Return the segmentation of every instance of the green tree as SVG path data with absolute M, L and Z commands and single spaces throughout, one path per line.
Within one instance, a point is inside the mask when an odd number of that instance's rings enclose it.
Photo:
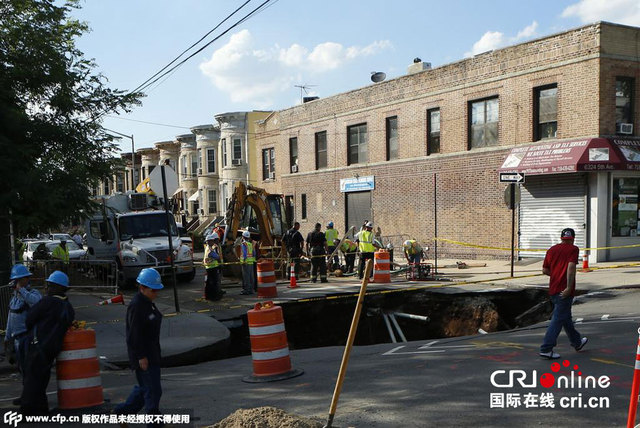
M 108 88 L 106 78 L 95 71 L 96 65 L 92 59 L 87 59 L 75 44 L 76 39 L 88 30 L 87 25 L 70 17 L 70 12 L 79 6 L 79 0 L 56 1 L 44 0 L 3 0 L 0 4 L 0 152 L 2 156 L 0 165 L 0 220 L 0 284 L 8 282 L 9 250 L 9 221 L 13 222 L 15 234 L 31 233 L 54 227 L 91 209 L 90 187 L 114 173 L 119 164 L 113 140 L 102 128 L 101 119 L 105 114 L 126 111 L 139 103 L 141 95 Z

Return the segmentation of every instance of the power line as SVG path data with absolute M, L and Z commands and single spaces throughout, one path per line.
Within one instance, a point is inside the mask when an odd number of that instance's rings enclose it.
M 146 80 L 148 81 L 137 88 L 134 92 L 143 91 L 150 86 L 185 63 L 194 56 L 199 53 L 233 29 L 264 9 L 266 5 L 273 0 L 266 0 L 257 7 L 219 35 L 181 61 L 168 70 L 158 75 L 154 78 Z
M 190 127 L 181 126 L 165 124 L 153 122 L 138 120 L 109 115 L 105 115 L 105 117 L 122 120 L 141 123 L 154 125 L 161 126 L 176 128 L 183 129 L 190 129 Z

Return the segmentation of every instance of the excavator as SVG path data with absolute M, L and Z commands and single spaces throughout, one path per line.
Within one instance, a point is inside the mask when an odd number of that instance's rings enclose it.
M 224 262 L 237 262 L 239 258 L 239 244 L 241 239 L 242 231 L 247 230 L 251 233 L 252 239 L 257 243 L 256 248 L 258 259 L 263 258 L 273 259 L 276 275 L 282 277 L 286 271 L 287 252 L 282 242 L 283 235 L 292 225 L 291 213 L 293 208 L 287 202 L 283 195 L 270 194 L 263 189 L 238 181 L 229 203 L 225 218 L 225 226 L 222 249 Z M 228 264 L 223 267 L 223 275 L 228 276 L 241 277 L 241 268 L 239 264 Z

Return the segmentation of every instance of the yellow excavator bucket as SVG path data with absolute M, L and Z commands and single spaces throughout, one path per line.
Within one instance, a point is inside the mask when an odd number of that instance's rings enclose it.
M 150 187 L 150 181 L 149 177 L 147 177 L 141 182 L 137 185 L 136 189 L 135 189 L 137 193 L 148 193 L 152 195 L 156 194 L 153 191 Z

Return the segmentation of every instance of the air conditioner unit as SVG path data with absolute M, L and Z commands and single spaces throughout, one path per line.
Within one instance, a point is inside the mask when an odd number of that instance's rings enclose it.
M 242 164 L 242 160 L 240 159 L 232 159 L 232 165 L 237 166 L 243 165 Z
M 633 124 L 631 123 L 620 123 L 618 124 L 617 125 L 617 132 L 621 134 L 633 134 Z
M 298 171 L 298 166 L 296 165 L 292 165 L 291 168 L 291 172 L 293 173 L 297 173 Z
M 269 179 L 275 179 L 275 172 L 270 172 L 268 176 Z
M 203 175 L 203 171 L 202 168 L 198 168 L 198 175 Z

